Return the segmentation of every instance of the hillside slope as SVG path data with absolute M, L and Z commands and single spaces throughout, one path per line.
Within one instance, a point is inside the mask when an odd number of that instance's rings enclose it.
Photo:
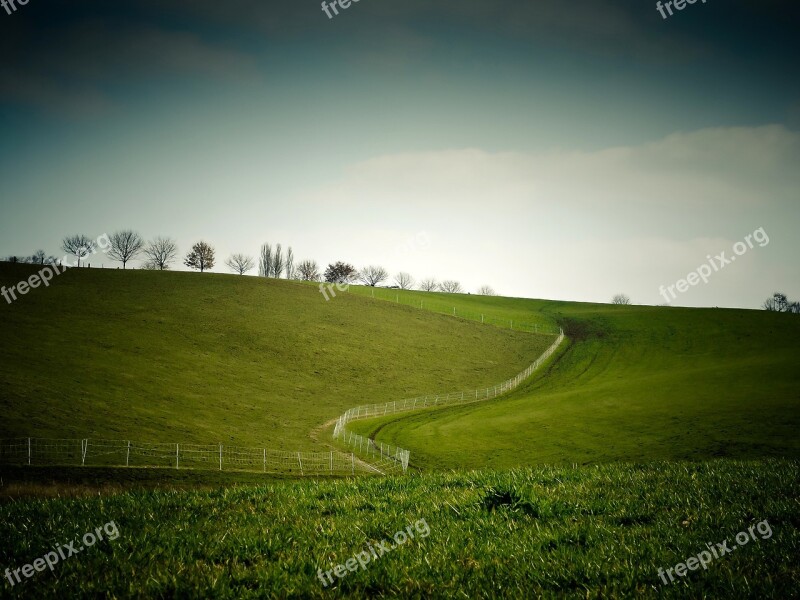
M 504 467 L 552 463 L 559 464 L 680 459 L 786 457 L 800 457 L 800 441 L 795 433 L 800 429 L 800 319 L 793 315 L 740 310 L 617 306 L 548 302 L 528 300 L 530 313 L 546 313 L 563 324 L 572 341 L 552 367 L 509 396 L 489 403 L 422 413 L 378 421 L 356 423 L 351 427 L 361 433 L 380 431 L 376 438 L 411 450 L 411 462 L 418 467 Z M 497 299 L 497 308 L 501 311 L 506 299 Z
M 229 275 L 87 269 L 73 269 L 55 278 L 50 287 L 32 290 L 11 305 L 0 301 L 0 415 L 0 437 L 92 437 L 146 441 L 224 443 L 294 450 L 316 449 L 308 432 L 354 405 L 392 400 L 454 388 L 494 384 L 523 368 L 548 345 L 550 337 L 508 331 L 346 294 L 326 302 L 317 288 L 290 282 Z M 35 271 L 30 265 L 0 264 L 0 285 L 11 286 Z

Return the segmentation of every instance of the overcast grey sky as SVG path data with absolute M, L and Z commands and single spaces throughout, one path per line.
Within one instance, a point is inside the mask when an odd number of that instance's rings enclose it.
M 778 288 L 800 300 L 800 197 L 800 45 L 796 31 L 800 10 L 796 2 L 717 0 L 692 5 L 664 20 L 650 1 L 362 0 L 329 20 L 317 0 L 146 0 L 113 2 L 32 0 L 10 15 L 0 8 L 0 254 L 30 254 L 39 247 L 61 257 L 60 238 L 79 231 L 93 237 L 122 228 L 177 238 L 182 255 L 200 238 L 216 246 L 219 266 L 233 251 L 256 255 L 263 241 L 293 246 L 297 258 L 381 265 L 422 278 L 458 279 L 470 292 L 487 283 L 504 295 L 603 302 L 624 291 L 637 303 L 663 304 L 658 288 L 674 283 L 762 227 L 770 237 L 673 301 L 675 305 L 755 307 Z M 407 243 L 423 232 L 430 244 Z

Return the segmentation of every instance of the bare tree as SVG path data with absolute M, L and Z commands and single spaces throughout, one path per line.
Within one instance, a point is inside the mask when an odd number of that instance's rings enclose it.
M 765 310 L 773 312 L 793 312 L 792 308 L 792 304 L 784 293 L 776 292 L 764 302 L 763 307 Z
M 319 281 L 320 277 L 319 269 L 317 263 L 312 260 L 304 260 L 297 264 L 296 274 L 303 281 Z
M 295 275 L 294 256 L 293 251 L 291 245 L 287 250 L 286 254 L 286 258 L 284 262 L 285 266 L 286 279 L 294 279 Z
M 355 279 L 358 274 L 355 268 L 351 264 L 340 261 L 334 264 L 329 264 L 324 274 L 325 281 L 328 283 L 349 283 Z
M 62 247 L 64 251 L 75 256 L 77 259 L 77 266 L 80 267 L 81 260 L 95 251 L 96 244 L 89 237 L 82 234 L 75 235 L 66 237 L 62 242 Z
M 794 301 L 796 302 L 791 302 L 788 307 L 787 312 L 795 314 L 800 314 L 800 302 Z
M 144 243 L 140 235 L 133 231 L 129 230 L 125 230 L 111 234 L 110 241 L 110 247 L 108 251 L 109 256 L 113 259 L 121 262 L 125 270 L 127 262 L 133 258 L 142 251 Z
M 199 270 L 201 273 L 205 271 L 213 268 L 215 259 L 215 253 L 213 247 L 201 240 L 193 246 L 191 251 L 187 255 L 183 263 L 188 267 Z
M 439 285 L 437 281 L 433 278 L 429 278 L 423 280 L 420 284 L 420 288 L 422 291 L 431 292 L 437 291 L 439 289 Z
M 34 264 L 38 264 L 43 265 L 45 263 L 47 256 L 44 250 L 39 249 L 30 258 L 30 262 Z
M 612 298 L 612 303 L 618 305 L 631 305 L 631 300 L 627 295 L 623 294 L 617 294 Z
M 383 267 L 375 266 L 368 266 L 360 271 L 357 276 L 359 281 L 368 286 L 374 287 L 380 283 L 388 279 L 389 275 L 387 271 Z
M 252 269 L 255 265 L 254 259 L 250 256 L 239 253 L 236 253 L 227 259 L 226 264 L 232 271 L 241 275 Z
M 281 245 L 279 242 L 276 246 L 272 259 L 272 276 L 276 278 L 280 278 L 283 272 L 285 264 L 283 258 Z
M 495 290 L 490 286 L 488 285 L 484 285 L 479 288 L 479 289 L 477 293 L 480 295 L 485 296 L 495 296 L 496 294 Z
M 157 237 L 144 248 L 144 253 L 147 258 L 144 266 L 153 270 L 168 270 L 171 262 L 175 260 L 177 256 L 177 245 L 171 238 Z
M 259 276 L 264 277 L 270 277 L 272 272 L 272 248 L 270 244 L 266 243 L 261 246 L 259 261 Z
M 440 287 L 441 291 L 448 293 L 462 293 L 462 289 L 460 284 L 458 281 L 450 280 L 446 280 L 441 283 Z
M 409 274 L 404 272 L 400 272 L 395 276 L 394 280 L 398 287 L 403 290 L 409 290 L 413 288 L 414 282 L 413 277 Z

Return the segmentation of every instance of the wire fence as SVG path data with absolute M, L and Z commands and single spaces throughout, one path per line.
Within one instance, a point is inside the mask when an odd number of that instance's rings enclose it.
M 378 442 L 346 429 L 347 424 L 352 421 L 378 417 L 425 408 L 451 406 L 489 400 L 513 390 L 529 377 L 556 351 L 565 337 L 562 329 L 558 336 L 551 346 L 531 365 L 514 377 L 494 386 L 462 392 L 455 392 L 439 395 L 431 395 L 380 404 L 363 405 L 350 409 L 338 418 L 333 433 L 334 439 L 341 439 L 347 444 L 357 449 L 360 455 L 370 455 L 398 462 L 404 472 L 407 470 L 411 451 Z
M 477 311 L 470 311 L 456 307 L 445 299 L 439 299 L 427 292 L 423 297 L 419 292 L 404 290 L 396 290 L 388 288 L 367 287 L 347 285 L 347 292 L 393 303 L 410 306 L 432 312 L 447 315 L 514 330 L 537 334 L 543 334 L 558 335 L 560 329 L 548 323 L 531 323 L 508 318 L 498 317 Z
M 364 405 L 349 409 L 336 420 L 333 437 L 354 448 L 366 461 L 356 457 L 355 452 L 293 452 L 213 444 L 148 443 L 128 440 L 24 438 L 0 439 L 0 464 L 55 466 L 141 467 L 256 472 L 300 475 L 313 474 L 338 474 L 407 472 L 411 451 L 362 436 L 346 429 L 347 422 L 419 409 L 464 404 L 492 399 L 516 388 L 552 355 L 564 339 L 563 331 L 559 329 L 556 340 L 534 363 L 514 377 L 495 386 L 462 392 L 425 396 L 380 404 Z M 552 327 L 543 323 L 525 323 L 457 309 L 442 301 L 414 297 L 412 293 L 380 288 L 352 288 L 356 293 L 432 311 L 526 332 L 557 335 Z
M 274 473 L 296 475 L 353 474 L 357 472 L 382 473 L 379 469 L 361 461 L 354 454 L 336 451 L 326 452 L 293 452 L 213 444 L 146 443 L 125 440 L 29 438 L 0 439 L 0 463 L 7 464 L 49 466 L 140 467 Z

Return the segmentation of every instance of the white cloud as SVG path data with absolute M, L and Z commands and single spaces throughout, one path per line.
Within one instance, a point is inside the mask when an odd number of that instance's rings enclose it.
M 505 294 L 579 300 L 607 301 L 615 292 L 626 292 L 640 303 L 662 303 L 657 287 L 671 284 L 706 261 L 706 255 L 720 253 L 759 227 L 765 227 L 781 248 L 756 248 L 701 287 L 693 288 L 676 302 L 685 304 L 755 306 L 775 287 L 784 287 L 800 279 L 791 257 L 796 256 L 798 243 L 791 227 L 799 215 L 796 194 L 800 181 L 795 165 L 800 164 L 800 136 L 778 125 L 753 128 L 710 129 L 678 134 L 638 147 L 613 148 L 593 153 L 550 152 L 546 154 L 490 153 L 475 149 L 382 156 L 353 165 L 337 181 L 297 196 L 296 203 L 326 216 L 335 210 L 347 215 L 348 235 L 335 241 L 345 256 L 361 256 L 366 263 L 382 262 L 392 270 L 409 270 L 419 277 L 460 278 L 469 290 L 488 282 Z M 404 257 L 395 256 L 396 241 L 422 230 L 430 231 L 433 242 L 425 251 Z

